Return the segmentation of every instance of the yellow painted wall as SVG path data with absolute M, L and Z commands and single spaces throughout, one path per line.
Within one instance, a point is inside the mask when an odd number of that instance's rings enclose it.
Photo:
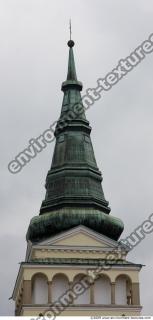
M 70 235 L 70 236 L 64 239 L 58 240 L 56 241 L 56 245 L 63 245 L 80 246 L 86 246 L 88 247 L 93 246 L 106 247 L 106 244 L 93 238 L 90 236 L 84 234 L 80 232 L 79 233 L 74 235 Z
M 77 274 L 81 273 L 86 275 L 89 268 L 88 269 L 80 268 L 82 267 L 74 268 L 75 267 L 67 268 L 66 267 L 60 268 L 57 267 L 53 268 L 39 268 L 41 267 L 32 268 L 30 269 L 25 267 L 24 274 L 24 280 L 31 280 L 32 276 L 37 273 L 42 273 L 46 275 L 48 279 L 48 280 L 52 280 L 53 276 L 58 273 L 63 273 L 68 277 L 69 281 L 73 281 L 73 279 Z M 103 270 L 99 273 L 102 274 L 104 274 L 108 276 L 110 278 L 111 282 L 115 282 L 115 280 L 117 276 L 123 274 L 127 275 L 131 278 L 132 282 L 139 282 L 139 278 L 138 276 L 139 272 L 136 270 L 125 270 L 125 267 L 124 270 L 118 269 L 111 269 L 107 271 Z M 90 269 L 93 270 L 92 266 Z

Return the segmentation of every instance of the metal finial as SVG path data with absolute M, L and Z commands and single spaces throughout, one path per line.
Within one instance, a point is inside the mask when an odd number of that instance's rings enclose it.
M 69 23 L 70 37 L 70 39 L 67 44 L 68 44 L 68 45 L 71 49 L 73 47 L 75 43 L 74 42 L 71 38 L 72 32 L 71 20 L 70 18 Z
M 70 41 L 71 39 L 72 32 L 71 23 L 71 18 L 69 22 L 70 35 Z

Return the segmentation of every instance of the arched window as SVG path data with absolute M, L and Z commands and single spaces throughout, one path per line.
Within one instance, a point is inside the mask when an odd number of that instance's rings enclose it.
M 69 288 L 69 282 L 67 277 L 63 274 L 57 274 L 53 277 L 52 284 L 52 301 L 54 302 L 59 300 L 59 297 L 60 299 L 65 292 L 66 294 L 66 292 Z
M 128 305 L 132 304 L 132 294 L 131 285 L 131 281 L 128 276 L 124 275 L 121 275 L 117 277 L 115 285 L 115 303 L 120 305 L 124 305 L 128 304 Z
M 48 290 L 47 277 L 45 275 L 41 274 L 36 274 L 32 279 L 32 303 L 35 304 L 47 304 L 48 302 Z
M 94 294 L 95 304 L 111 304 L 111 287 L 110 280 L 109 278 L 105 276 L 101 276 L 95 281 L 94 286 Z
M 80 294 L 78 293 L 77 297 L 74 301 L 74 304 L 90 304 L 90 285 L 88 289 L 88 283 L 86 280 L 84 283 L 83 278 L 85 278 L 85 275 L 83 274 L 79 274 L 77 275 L 76 275 L 74 279 L 73 284 L 77 284 L 75 283 L 81 284 L 80 289 Z M 81 281 L 82 279 L 82 283 Z

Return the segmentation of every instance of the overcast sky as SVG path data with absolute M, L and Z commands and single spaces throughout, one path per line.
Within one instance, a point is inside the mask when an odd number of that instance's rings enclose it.
M 103 77 L 115 67 L 120 59 L 127 56 L 153 32 L 153 2 L 144 0 L 62 0 L 0 0 L 0 89 L 1 123 L 0 127 L 1 151 L 0 163 L 1 167 L 1 187 L 0 198 L 1 212 L 0 255 L 1 259 L 0 274 L 0 315 L 13 315 L 14 305 L 8 300 L 12 293 L 19 266 L 19 262 L 24 260 L 26 247 L 25 235 L 31 218 L 39 213 L 40 206 L 45 194 L 45 180 L 52 158 L 54 143 L 49 146 L 16 175 L 11 174 L 7 168 L 8 163 L 20 152 L 28 146 L 29 139 L 38 136 L 54 122 L 59 116 L 62 101 L 61 82 L 66 79 L 68 51 L 66 43 L 69 37 L 68 21 L 71 16 L 72 22 L 72 37 L 75 42 L 75 56 L 78 79 L 84 83 L 84 90 L 90 87 L 96 87 L 96 81 L 99 77 Z M 129 234 L 153 212 L 153 116 L 153 53 L 147 56 L 139 65 L 100 99 L 87 113 L 87 117 L 93 129 L 91 136 L 98 165 L 103 174 L 103 186 L 106 198 L 110 203 L 112 214 L 124 220 L 125 230 L 122 238 Z M 140 278 L 141 300 L 144 315 L 153 314 L 152 298 L 153 294 L 153 252 L 152 248 L 153 234 L 149 234 L 129 256 L 129 260 L 147 265 L 143 268 Z

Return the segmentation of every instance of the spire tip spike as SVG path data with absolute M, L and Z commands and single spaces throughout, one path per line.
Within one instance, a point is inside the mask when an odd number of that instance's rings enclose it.
M 71 49 L 73 47 L 75 43 L 74 42 L 71 38 L 72 34 L 72 29 L 71 20 L 70 18 L 69 23 L 70 37 L 70 39 L 67 44 L 68 44 L 68 45 Z
M 70 41 L 71 39 L 72 30 L 71 25 L 71 20 L 70 18 L 69 23 L 70 35 Z

